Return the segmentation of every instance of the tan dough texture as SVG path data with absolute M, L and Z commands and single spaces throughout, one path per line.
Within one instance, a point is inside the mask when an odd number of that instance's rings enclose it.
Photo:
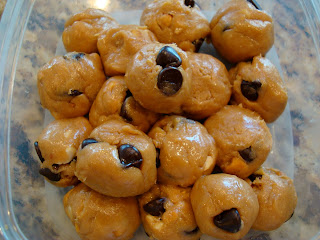
M 285 88 L 284 84 L 278 71 L 274 65 L 266 58 L 259 56 L 254 57 L 252 62 L 244 62 L 238 63 L 235 68 L 230 69 L 230 78 L 233 85 L 233 95 L 234 99 L 237 104 L 241 103 L 245 107 L 257 112 L 268 123 L 273 122 L 281 115 L 285 108 L 287 103 L 287 92 Z M 241 85 L 243 80 L 250 82 L 261 82 L 261 87 L 257 90 L 258 97 L 256 101 L 251 101 L 242 94 Z
M 78 52 L 91 53 L 98 52 L 97 44 L 98 36 L 105 30 L 118 25 L 117 21 L 113 18 L 106 12 L 102 10 L 98 9 L 89 8 L 82 12 L 76 14 L 71 17 L 67 20 L 65 24 L 65 28 L 62 34 L 62 40 L 66 50 L 69 52 L 75 51 Z
M 264 121 L 257 113 L 239 106 L 230 106 L 228 105 L 212 116 L 207 119 L 204 125 L 216 141 L 218 152 L 217 164 L 225 173 L 234 174 L 241 178 L 246 178 L 260 167 L 266 159 L 272 147 L 272 137 L 268 127 Z M 240 155 L 242 151 L 250 160 L 245 159 Z
M 214 139 L 209 134 L 203 125 L 195 121 L 179 116 L 174 115 L 165 117 L 156 123 L 150 131 L 149 135 L 153 140 L 155 147 L 160 151 L 159 155 L 160 165 L 158 169 L 158 182 L 166 184 L 171 184 L 178 185 L 185 187 L 192 185 L 200 176 L 210 174 L 215 166 L 217 151 Z
M 257 197 L 251 187 L 243 180 L 233 175 L 221 173 L 201 177 L 194 185 L 191 192 L 191 202 L 197 223 L 200 229 L 203 233 L 219 239 L 230 240 L 236 240 L 241 238 L 247 234 L 256 218 L 259 210 L 259 205 Z M 235 233 L 228 232 L 216 226 L 213 218 L 225 211 L 236 208 L 240 215 L 241 221 L 241 227 L 239 231 Z
M 143 193 L 149 190 L 156 182 L 157 175 L 156 170 L 156 151 L 151 139 L 141 131 L 137 129 L 132 125 L 119 120 L 111 119 L 93 130 L 89 137 L 94 139 L 98 142 L 87 145 L 83 148 L 79 148 L 75 174 L 78 179 L 96 191 L 109 196 L 118 197 L 122 197 L 135 196 Z M 126 168 L 121 163 L 119 157 L 118 148 L 125 144 L 129 144 L 135 147 L 140 153 L 143 160 L 140 167 L 130 167 Z
M 159 44 L 150 44 L 145 46 L 135 54 L 128 66 L 125 77 L 125 81 L 128 88 L 136 100 L 138 102 L 145 108 L 158 113 L 182 113 L 181 106 L 189 94 L 191 81 L 191 70 L 186 53 L 174 45 L 173 44 L 167 45 L 157 43 Z M 155 62 L 160 50 L 165 46 L 170 46 L 175 50 L 182 59 L 182 63 L 178 68 L 183 78 L 182 87 L 174 95 L 168 96 L 163 93 L 157 86 L 158 76 L 160 72 L 163 68 Z
M 293 213 L 297 203 L 297 196 L 294 185 L 292 180 L 279 170 L 271 168 L 263 167 L 254 173 L 250 178 L 256 178 L 252 181 L 249 179 L 245 180 L 251 185 L 258 198 L 260 208 L 258 216 L 253 225 L 253 228 L 258 230 L 265 231 L 270 231 L 274 230 L 278 228 L 284 223 L 290 219 Z
M 139 197 L 139 204 L 142 222 L 145 230 L 151 239 L 164 240 L 198 240 L 201 235 L 196 223 L 190 201 L 190 196 L 191 188 L 186 188 L 170 185 L 154 185 L 150 190 Z M 159 216 L 154 216 L 143 209 L 145 205 L 152 201 L 161 198 L 165 198 L 164 205 L 165 212 Z
M 77 118 L 56 120 L 52 122 L 47 126 L 43 130 L 36 140 L 38 143 L 38 147 L 44 160 L 41 164 L 41 169 L 49 169 L 54 174 L 60 175 L 60 181 L 50 181 L 50 179 L 44 178 L 56 186 L 63 187 L 70 186 L 78 182 L 78 180 L 74 173 L 76 162 L 76 156 L 77 150 L 83 140 L 88 137 L 92 130 L 92 128 L 88 120 L 82 116 Z
M 156 0 L 147 5 L 142 14 L 140 20 L 140 25 L 146 25 L 156 36 L 161 43 L 175 43 L 182 49 L 186 51 L 195 51 L 199 49 L 202 43 L 203 39 L 207 37 L 210 33 L 209 22 L 200 10 L 200 9 L 196 3 L 193 7 L 186 6 L 183 0 Z
M 264 11 L 256 9 L 251 3 L 245 0 L 234 0 L 227 3 L 215 14 L 210 23 L 211 31 L 211 37 L 213 45 L 220 54 L 222 56 L 229 61 L 234 63 L 248 60 L 260 54 L 265 55 L 272 46 L 274 41 L 274 29 L 272 17 Z
M 104 66 L 104 70 L 107 76 L 124 75 L 128 64 L 135 53 L 139 50 L 145 45 L 152 43 L 158 42 L 156 38 L 152 32 L 146 27 L 134 25 L 119 25 L 118 27 L 114 27 L 109 29 L 104 32 L 99 36 L 97 45 Z
M 64 197 L 63 201 L 65 212 L 74 225 L 77 232 L 82 240 L 131 240 L 141 221 L 140 220 L 138 204 L 136 198 L 132 197 L 126 198 L 114 198 L 100 194 L 91 189 L 84 184 L 80 183 L 68 192 Z
M 187 117 L 198 120 L 199 119 L 203 119 L 210 116 L 219 110 L 228 103 L 231 95 L 231 86 L 228 73 L 226 68 L 222 62 L 215 58 L 209 55 L 200 53 L 194 53 L 188 52 L 188 58 L 192 71 L 192 75 L 191 92 L 189 96 L 183 105 L 183 109 Z
M 99 90 L 106 79 L 99 55 L 95 53 L 90 54 L 78 53 L 73 52 L 65 55 L 55 57 L 40 69 L 37 76 L 37 84 L 42 106 L 50 111 L 54 118 L 58 119 L 65 118 L 72 118 L 82 116 L 88 113 L 91 106 Z

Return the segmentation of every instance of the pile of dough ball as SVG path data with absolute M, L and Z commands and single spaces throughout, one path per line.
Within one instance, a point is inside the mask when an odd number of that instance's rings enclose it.
M 38 71 L 37 82 L 41 105 L 50 111 L 55 120 L 46 127 L 35 141 L 34 146 L 41 162 L 40 174 L 49 182 L 59 187 L 75 186 L 65 195 L 63 202 L 66 213 L 81 238 L 87 240 L 131 240 L 141 223 L 150 239 L 167 240 L 198 240 L 203 233 L 219 239 L 239 239 L 246 235 L 251 228 L 264 231 L 276 230 L 292 216 L 297 202 L 297 197 L 292 180 L 278 170 L 262 166 L 272 148 L 272 136 L 266 123 L 274 122 L 284 111 L 287 101 L 287 93 L 276 67 L 264 56 L 273 44 L 274 36 L 272 18 L 252 1 L 232 0 L 215 13 L 210 23 L 202 13 L 198 4 L 192 0 L 155 0 L 144 8 L 139 25 L 121 25 L 103 10 L 89 9 L 74 15 L 66 22 L 62 38 L 67 54 L 55 57 Z M 229 71 L 221 61 L 209 54 L 197 52 L 204 41 L 210 41 L 224 59 L 234 64 Z

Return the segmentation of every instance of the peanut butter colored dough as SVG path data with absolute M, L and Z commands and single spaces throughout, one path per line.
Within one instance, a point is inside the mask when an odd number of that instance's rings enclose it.
M 145 25 L 154 33 L 160 42 L 165 43 L 175 43 L 182 49 L 186 51 L 198 51 L 203 41 L 210 33 L 209 22 L 200 10 L 199 6 L 193 2 L 193 5 L 186 6 L 185 0 L 156 0 L 145 7 L 140 19 L 140 24 Z
M 156 151 L 151 139 L 141 131 L 137 129 L 132 125 L 119 120 L 111 119 L 93 130 L 88 138 L 96 140 L 90 144 L 85 144 L 88 140 L 83 141 L 82 146 L 79 148 L 75 174 L 77 178 L 91 188 L 98 192 L 109 196 L 118 197 L 122 197 L 135 196 L 143 193 L 149 190 L 156 182 L 157 175 L 156 170 Z M 120 149 L 128 145 L 135 147 L 133 148 Z M 140 159 L 136 158 L 140 153 Z M 130 161 L 143 159 L 141 161 Z M 140 163 L 140 165 L 135 164 Z
M 102 10 L 90 8 L 82 12 L 78 13 L 74 15 L 66 21 L 64 30 L 62 34 L 62 40 L 64 45 L 67 52 L 73 52 L 71 51 L 90 53 L 98 52 L 97 43 L 98 38 L 101 33 L 105 30 L 118 25 L 117 21 L 113 18 L 106 12 Z
M 108 29 L 99 36 L 97 45 L 104 66 L 104 70 L 107 76 L 124 75 L 128 64 L 135 53 L 139 50 L 145 45 L 152 43 L 158 42 L 154 34 L 146 27 L 139 26 L 135 25 L 122 25 Z
M 41 168 L 40 172 L 44 175 L 49 182 L 60 187 L 67 187 L 76 184 L 78 180 L 74 173 L 77 158 L 76 156 L 77 150 L 83 140 L 88 137 L 92 130 L 92 128 L 88 120 L 82 116 L 77 118 L 56 120 L 50 123 L 41 133 L 38 137 L 35 143 L 35 147 L 41 162 Z
M 185 187 L 191 186 L 200 176 L 210 174 L 215 166 L 217 151 L 214 139 L 209 134 L 203 125 L 195 121 L 179 116 L 171 115 L 173 116 L 167 116 L 156 123 L 150 131 L 149 135 L 153 140 L 155 146 L 159 152 L 160 167 L 158 169 L 158 183 L 178 185 Z
M 54 118 L 58 119 L 65 118 L 72 118 L 82 116 L 88 113 L 91 106 L 99 90 L 106 79 L 99 55 L 95 53 L 91 54 L 77 53 L 73 52 L 65 55 L 55 57 L 40 69 L 37 76 L 37 84 L 42 106 L 50 111 Z
M 89 117 L 90 122 L 94 128 L 100 125 L 106 121 L 110 118 L 116 118 L 124 120 L 130 123 L 135 126 L 140 130 L 146 133 L 154 123 L 159 119 L 160 115 L 145 109 L 138 103 L 135 100 L 130 94 L 125 84 L 124 77 L 122 76 L 114 76 L 116 77 L 109 78 L 104 84 L 100 90 L 90 110 Z
M 198 120 L 203 119 L 210 116 L 219 110 L 228 103 L 231 95 L 231 86 L 228 73 L 226 68 L 222 62 L 215 58 L 209 55 L 200 53 L 194 53 L 188 52 L 188 58 L 192 71 L 192 77 L 191 92 L 185 103 L 183 105 L 183 109 L 187 117 Z
M 283 112 L 287 103 L 287 93 L 284 84 L 278 71 L 274 65 L 266 58 L 259 56 L 254 57 L 252 62 L 244 62 L 238 63 L 236 67 L 230 70 L 230 76 L 233 87 L 233 97 L 237 105 L 240 103 L 245 107 L 257 112 L 268 123 L 275 121 Z
M 207 119 L 204 124 L 210 134 L 212 135 L 216 142 L 218 150 L 217 164 L 225 173 L 234 174 L 243 179 L 247 177 L 259 168 L 267 158 L 268 155 L 272 147 L 272 136 L 264 120 L 256 113 L 248 109 L 243 108 L 239 106 L 232 106 L 228 105 L 212 116 Z
M 91 189 L 84 184 L 80 183 L 68 192 L 64 197 L 63 202 L 66 214 L 72 222 L 77 232 L 82 240 L 127 240 L 132 239 L 135 232 L 139 226 L 141 221 L 140 220 L 138 204 L 136 198 L 132 197 L 126 198 L 116 198 L 100 194 Z
M 158 113 L 181 113 L 182 111 L 181 107 L 190 92 L 191 78 L 191 68 L 190 68 L 186 53 L 179 48 L 172 44 L 166 45 L 158 43 L 159 44 L 150 44 L 145 46 L 135 54 L 128 66 L 125 77 L 125 81 L 128 88 L 138 103 L 145 108 Z M 181 86 L 177 87 L 177 82 L 166 81 L 167 85 L 162 91 L 159 87 L 159 74 L 165 69 L 173 69 L 170 67 L 163 67 L 157 64 L 156 60 L 161 49 L 166 46 L 174 49 L 182 60 L 181 65 L 175 68 L 174 74 L 178 74 L 180 71 L 181 77 L 170 78 L 175 81 L 180 80 Z M 174 89 L 176 86 L 175 93 L 167 95 L 164 91 Z
M 265 55 L 272 46 L 274 41 L 274 29 L 272 17 L 267 13 L 265 11 L 256 9 L 249 1 L 243 0 L 232 0 L 224 5 L 213 17 L 210 24 L 211 30 L 211 37 L 213 45 L 220 54 L 222 56 L 229 61 L 234 63 L 248 60 L 260 54 Z
M 231 240 L 236 240 L 241 238 L 247 234 L 255 220 L 258 214 L 259 209 L 259 205 L 257 197 L 251 187 L 243 180 L 233 175 L 221 173 L 200 177 L 194 185 L 191 192 L 191 202 L 197 224 L 202 232 L 218 239 Z M 216 220 L 219 224 L 216 224 Z
M 271 168 L 263 167 L 250 176 L 246 181 L 250 184 L 256 194 L 258 198 L 260 208 L 259 213 L 253 225 L 254 229 L 265 231 L 270 231 L 274 230 L 278 228 L 284 223 L 290 219 L 293 213 L 297 203 L 297 196 L 294 185 L 292 180 L 279 170 Z
M 197 226 L 191 205 L 190 196 L 191 188 L 183 188 L 178 186 L 157 184 L 153 186 L 150 190 L 139 197 L 139 204 L 142 222 L 146 233 L 148 234 L 150 239 L 165 240 L 198 240 L 202 234 Z

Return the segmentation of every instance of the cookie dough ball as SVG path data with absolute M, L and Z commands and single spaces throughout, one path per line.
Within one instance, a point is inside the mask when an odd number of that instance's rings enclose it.
M 40 69 L 37 76 L 37 84 L 42 106 L 50 111 L 54 118 L 58 119 L 67 118 L 72 118 L 82 116 L 88 113 L 91 106 L 102 85 L 106 81 L 99 55 L 95 53 L 91 54 L 77 53 L 73 52 L 65 55 L 55 57 Z
M 258 214 L 259 209 L 259 205 L 257 197 L 251 187 L 243 180 L 233 175 L 221 173 L 201 177 L 194 185 L 191 192 L 191 202 L 197 224 L 202 232 L 215 238 L 227 240 L 236 240 L 241 238 L 247 234 L 255 220 Z
M 266 12 L 256 8 L 250 1 L 242 0 L 233 0 L 224 5 L 215 15 L 212 19 L 210 24 L 211 30 L 211 37 L 213 45 L 220 54 L 222 56 L 229 61 L 234 63 L 249 60 L 260 54 L 265 55 L 272 46 L 274 41 L 274 29 L 272 17 Z
M 192 71 L 192 77 L 191 92 L 189 96 L 186 100 L 183 106 L 183 109 L 187 117 L 198 120 L 203 119 L 210 116 L 219 110 L 228 103 L 231 95 L 231 86 L 228 73 L 226 67 L 217 59 L 209 55 L 200 53 L 194 53 L 188 52 L 188 58 Z
M 128 66 L 125 78 L 126 85 L 136 100 L 145 108 L 158 113 L 181 113 L 182 111 L 181 107 L 190 92 L 191 78 L 191 68 L 190 68 L 186 53 L 174 45 L 154 44 L 150 44 L 145 46 L 135 54 L 131 62 Z
M 74 173 L 77 158 L 76 154 L 78 148 L 83 140 L 87 138 L 91 132 L 92 128 L 88 120 L 82 117 L 71 119 L 66 119 L 56 120 L 50 123 L 41 133 L 34 144 L 36 151 L 41 162 L 41 168 L 39 173 L 44 176 L 46 180 L 55 185 L 61 187 L 67 187 L 76 184 L 78 180 Z
M 161 43 L 176 43 L 178 47 L 186 51 L 198 51 L 200 48 L 204 40 L 210 33 L 210 29 L 209 22 L 200 10 L 199 6 L 192 0 L 191 1 L 185 0 L 155 0 L 146 7 L 141 15 L 140 24 L 148 27 L 156 36 Z
M 264 120 L 256 113 L 248 109 L 243 108 L 239 106 L 230 106 L 228 105 L 212 116 L 208 118 L 204 124 L 210 134 L 212 135 L 216 142 L 218 150 L 218 154 L 217 163 L 223 172 L 236 175 L 241 178 L 246 178 L 259 168 L 267 158 L 268 155 L 272 147 L 272 136 Z
M 191 188 L 183 188 L 171 185 L 163 185 L 159 184 L 152 187 L 148 192 L 143 194 L 139 199 L 139 204 L 142 221 L 145 231 L 151 239 L 164 240 L 196 240 L 200 239 L 201 233 L 196 223 L 190 201 L 190 196 Z
M 76 14 L 66 21 L 64 30 L 62 34 L 62 40 L 66 50 L 70 52 L 74 51 L 79 52 L 91 53 L 98 52 L 97 44 L 98 36 L 105 30 L 111 28 L 109 27 L 118 26 L 118 23 L 106 12 L 102 10 L 90 8 L 82 12 Z
M 103 195 L 91 189 L 84 184 L 80 183 L 65 195 L 63 201 L 65 212 L 74 225 L 77 232 L 82 240 L 127 240 L 132 239 L 135 232 L 140 224 L 140 220 L 138 204 L 136 198 L 132 197 L 126 198 L 115 198 Z
M 270 231 L 274 230 L 278 228 L 284 223 L 290 219 L 293 214 L 295 208 L 297 203 L 297 196 L 294 185 L 292 180 L 279 170 L 276 169 L 263 167 L 248 177 L 247 181 L 251 186 L 256 194 L 258 198 L 260 208 L 259 213 L 253 225 L 254 229 L 265 231 Z
M 145 109 L 135 100 L 126 86 L 123 76 L 114 76 L 116 77 L 109 78 L 104 84 L 100 90 L 90 110 L 89 117 L 90 122 L 94 128 L 100 125 L 106 121 L 110 118 L 115 118 L 122 119 L 130 123 L 135 126 L 140 130 L 146 133 L 150 128 L 160 117 L 160 115 Z
M 158 152 L 158 182 L 168 184 L 179 185 L 183 187 L 191 186 L 200 176 L 210 174 L 215 166 L 217 152 L 214 139 L 210 136 L 203 125 L 195 121 L 183 117 L 172 115 L 174 116 L 166 116 L 155 124 L 149 133 Z
M 156 42 L 158 42 L 156 38 L 152 32 L 145 27 L 134 25 L 120 25 L 120 26 L 111 28 L 103 33 L 99 36 L 97 45 L 104 67 L 105 74 L 109 76 L 122 75 L 126 73 L 127 66 L 133 55 L 145 45 Z
M 268 123 L 275 121 L 283 112 L 287 103 L 287 93 L 284 84 L 278 71 L 274 65 L 267 59 L 261 56 L 254 57 L 252 62 L 241 62 L 236 67 L 231 69 L 230 72 L 231 80 L 233 84 L 233 97 L 237 105 L 240 103 L 245 107 L 257 112 Z
M 133 126 L 122 121 L 112 119 L 99 126 L 93 130 L 88 139 L 84 140 L 78 152 L 78 155 L 75 174 L 79 180 L 97 192 L 110 196 L 117 197 L 122 197 L 135 196 L 143 193 L 149 190 L 156 182 L 156 151 L 151 139 L 141 131 L 140 131 Z

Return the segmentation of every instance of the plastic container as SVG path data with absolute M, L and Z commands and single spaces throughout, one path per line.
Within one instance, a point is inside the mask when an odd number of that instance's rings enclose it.
M 133 0 L 104 1 L 94 0 L 47 1 L 42 0 L 10 0 L 7 4 L 0 23 L 0 155 L 0 239 L 65 240 L 79 239 L 72 225 L 63 211 L 62 198 L 67 189 L 57 188 L 44 181 L 43 177 L 38 174 L 39 162 L 33 147 L 33 142 L 47 123 L 51 120 L 50 114 L 41 107 L 36 84 L 36 76 L 38 69 L 56 55 L 64 52 L 61 37 L 65 20 L 71 15 L 88 7 L 94 7 L 108 10 L 121 24 L 138 23 L 141 12 L 147 1 Z M 278 167 L 294 179 L 298 195 L 298 203 L 294 216 L 278 230 L 266 233 L 269 237 L 258 231 L 252 231 L 243 239 L 302 240 L 320 240 L 320 143 L 319 138 L 320 128 L 320 0 L 271 0 L 258 2 L 263 8 L 273 15 L 275 26 L 275 45 L 267 56 L 282 72 L 289 96 L 289 103 L 283 115 L 274 123 L 269 126 L 273 135 L 274 143 L 273 149 L 265 165 Z M 198 0 L 209 21 L 224 1 Z M 135 239 L 147 239 L 141 227 L 136 235 Z M 210 46 L 207 50 L 215 54 Z M 202 239 L 213 239 L 203 235 Z

